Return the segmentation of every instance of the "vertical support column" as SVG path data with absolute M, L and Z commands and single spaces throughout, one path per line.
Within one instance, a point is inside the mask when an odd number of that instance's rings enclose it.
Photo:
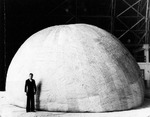
M 150 40 L 149 42 L 150 38 L 149 40 L 150 31 L 149 33 L 150 29 L 148 28 L 150 28 L 149 24 L 150 25 L 149 21 L 150 23 L 150 1 L 148 0 L 147 1 L 146 10 L 145 23 L 146 24 L 145 27 L 146 34 L 145 38 L 145 42 L 146 44 L 150 44 Z M 148 51 L 149 51 L 149 50 L 148 49 Z
M 0 15 L 1 13 L 0 18 L 0 91 L 4 91 L 5 89 L 5 79 L 6 73 L 5 58 L 5 42 L 6 36 L 5 21 L 6 23 L 5 15 L 5 11 L 6 13 L 5 8 L 5 0 L 1 0 L 0 3 Z
M 146 62 L 145 69 L 145 84 L 147 89 L 150 89 L 150 76 L 149 63 L 149 44 L 144 44 L 143 46 L 144 50 L 145 62 Z
M 143 47 L 144 51 L 145 61 L 147 63 L 149 63 L 149 44 L 144 44 Z
M 111 33 L 114 34 L 114 26 L 115 24 L 114 25 L 115 21 L 115 12 L 116 4 L 116 0 L 111 0 Z
M 150 4 L 149 0 L 147 0 L 146 10 L 145 23 L 145 31 L 146 31 L 145 35 L 146 33 L 145 38 L 145 44 L 143 46 L 144 50 L 144 54 L 146 61 L 145 59 L 146 64 L 145 75 L 147 77 L 146 80 L 146 86 L 147 90 L 146 91 L 146 95 L 150 93 L 150 90 L 149 92 L 150 88 L 150 71 L 148 65 L 149 67 L 149 48 L 150 40 L 149 42 L 150 38 L 149 36 L 150 34 L 149 30 L 150 32 L 149 26 L 150 28 L 149 24 L 150 25 L 149 21 L 150 23 Z
M 6 80 L 7 69 L 6 68 L 6 1 L 4 0 L 4 82 L 5 82 L 4 86 L 4 90 L 5 90 Z

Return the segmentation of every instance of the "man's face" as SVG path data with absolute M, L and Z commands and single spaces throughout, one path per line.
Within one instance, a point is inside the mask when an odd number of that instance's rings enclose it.
M 32 75 L 30 73 L 29 75 L 29 79 L 32 79 Z

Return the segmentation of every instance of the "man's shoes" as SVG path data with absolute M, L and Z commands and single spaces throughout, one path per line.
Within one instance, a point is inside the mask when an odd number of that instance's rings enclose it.
M 37 112 L 34 110 L 30 111 L 33 112 Z
M 37 112 L 34 110 L 26 110 L 26 112 Z

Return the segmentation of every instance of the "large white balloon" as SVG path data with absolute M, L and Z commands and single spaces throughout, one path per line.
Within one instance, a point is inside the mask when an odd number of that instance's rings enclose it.
M 142 104 L 144 96 L 144 87 L 142 79 L 140 75 L 140 70 L 136 62 L 129 52 L 125 48 L 116 38 L 107 32 L 97 27 L 85 24 L 73 24 L 71 25 L 63 25 L 50 27 L 38 32 L 25 41 L 23 45 L 19 49 L 13 59 L 9 67 L 7 75 L 6 87 L 6 91 L 10 98 L 9 103 L 19 106 L 24 107 L 26 106 L 26 96 L 24 90 L 25 81 L 28 77 L 29 73 L 33 73 L 36 83 L 38 91 L 36 97 L 36 108 L 38 109 L 52 111 L 70 111 L 83 112 L 87 111 L 92 112 L 99 112 L 108 111 L 123 110 L 133 108 L 138 106 Z

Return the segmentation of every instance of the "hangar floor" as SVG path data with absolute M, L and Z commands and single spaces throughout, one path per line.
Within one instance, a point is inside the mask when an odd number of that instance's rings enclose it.
M 0 99 L 0 117 L 150 117 L 150 99 L 146 98 L 145 99 L 144 104 L 140 107 L 135 109 L 123 111 L 114 112 L 100 113 L 73 113 L 57 112 L 52 112 L 38 111 L 34 112 L 26 113 L 25 109 L 10 105 L 7 104 L 5 100 L 5 98 L 1 92 Z

